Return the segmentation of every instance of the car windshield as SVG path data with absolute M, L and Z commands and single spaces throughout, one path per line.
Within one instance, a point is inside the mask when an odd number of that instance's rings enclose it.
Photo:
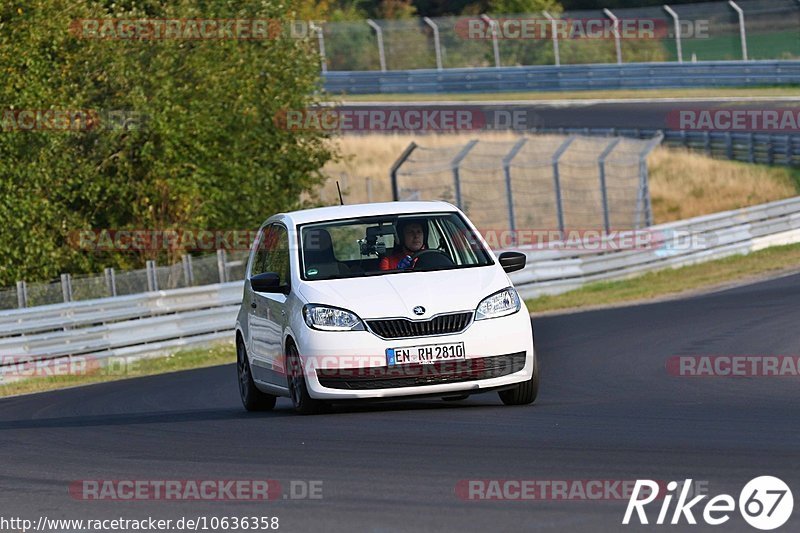
M 476 236 L 457 212 L 436 214 L 390 215 L 306 224 L 300 227 L 301 247 L 301 272 L 304 280 L 317 280 L 453 269 L 491 265 L 493 261 Z

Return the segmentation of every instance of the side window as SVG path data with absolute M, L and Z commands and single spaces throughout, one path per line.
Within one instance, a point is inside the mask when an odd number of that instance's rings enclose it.
M 283 226 L 277 225 L 273 225 L 269 236 L 269 240 L 271 245 L 266 260 L 266 267 L 265 271 L 278 273 L 280 276 L 281 285 L 288 285 L 290 280 L 289 261 L 289 244 L 287 231 Z
M 258 247 L 256 250 L 251 270 L 251 277 L 268 271 L 266 268 L 270 245 L 271 236 L 273 227 L 272 225 L 267 225 L 261 231 Z
M 282 226 L 274 224 L 264 228 L 259 243 L 254 259 L 251 274 L 252 276 L 266 272 L 274 272 L 280 274 L 281 285 L 288 285 L 290 277 L 289 264 L 289 246 L 287 230 Z

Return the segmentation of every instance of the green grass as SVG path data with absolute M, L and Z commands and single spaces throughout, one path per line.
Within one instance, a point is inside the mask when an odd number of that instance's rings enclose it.
M 633 278 L 615 281 L 592 283 L 578 289 L 558 295 L 544 296 L 526 301 L 529 311 L 535 313 L 559 310 L 591 307 L 651 299 L 721 285 L 739 280 L 772 274 L 800 267 L 800 243 L 782 246 L 777 246 L 754 252 L 747 255 L 740 255 L 675 269 L 668 269 L 647 273 Z
M 795 59 L 800 57 L 800 41 L 797 31 L 782 31 L 784 32 L 761 33 L 747 33 L 748 59 Z M 694 52 L 698 61 L 715 60 L 738 60 L 742 58 L 741 41 L 738 33 L 702 39 L 684 39 L 682 43 L 683 61 L 690 61 Z M 674 39 L 669 39 L 664 43 L 672 58 L 677 58 L 676 46 Z
M 627 90 L 553 91 L 536 91 L 514 92 L 431 94 L 385 94 L 363 95 L 331 95 L 331 99 L 345 102 L 430 101 L 493 101 L 520 100 L 541 101 L 567 99 L 613 99 L 658 98 L 749 97 L 778 97 L 789 96 L 800 97 L 800 87 L 792 86 L 783 86 L 779 87 L 723 88 L 653 89 Z
M 38 392 L 76 386 L 172 372 L 232 363 L 236 362 L 235 347 L 231 342 L 220 342 L 209 347 L 185 349 L 168 356 L 128 361 L 123 358 L 114 358 L 110 366 L 93 371 L 76 375 L 64 375 L 39 377 L 22 380 L 0 386 L 0 397 Z

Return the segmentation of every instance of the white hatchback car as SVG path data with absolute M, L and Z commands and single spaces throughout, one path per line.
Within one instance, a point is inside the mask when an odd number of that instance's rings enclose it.
M 537 397 L 539 377 L 530 317 L 507 274 L 525 266 L 525 254 L 507 251 L 496 258 L 473 225 L 459 209 L 445 202 L 393 202 L 319 208 L 274 215 L 262 225 L 249 257 L 242 304 L 236 322 L 237 366 L 241 399 L 247 410 L 272 409 L 278 396 L 290 397 L 298 413 L 320 412 L 328 403 L 340 400 L 432 396 L 455 400 L 486 391 L 497 391 L 505 405 L 531 404 Z

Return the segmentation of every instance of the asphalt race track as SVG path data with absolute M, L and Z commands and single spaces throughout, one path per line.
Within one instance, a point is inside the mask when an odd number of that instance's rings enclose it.
M 275 412 L 248 415 L 240 407 L 233 365 L 0 400 L 0 514 L 5 516 L 63 518 L 170 518 L 206 516 L 278 516 L 281 531 L 638 531 L 683 530 L 754 531 L 736 511 L 725 526 L 620 526 L 627 501 L 465 501 L 454 492 L 460 480 L 489 479 L 585 480 L 686 479 L 703 480 L 710 494 L 738 494 L 749 479 L 763 475 L 779 476 L 793 488 L 796 504 L 800 498 L 800 410 L 798 377 L 722 378 L 668 376 L 664 363 L 671 355 L 796 354 L 800 351 L 800 275 L 792 276 L 682 300 L 534 319 L 535 338 L 541 362 L 542 389 L 535 407 L 503 407 L 494 393 L 458 402 L 431 400 L 339 407 L 331 414 L 309 417 L 294 416 L 287 400 L 280 400 Z M 268 502 L 83 501 L 69 495 L 70 482 L 86 479 L 274 479 L 281 483 L 279 498 Z M 290 480 L 322 481 L 322 499 L 288 499 Z M 782 531 L 799 530 L 800 504 Z M 661 506 L 648 507 L 651 523 Z
M 435 108 L 440 109 L 480 109 L 486 117 L 487 129 L 509 130 L 509 121 L 493 118 L 500 113 L 517 110 L 523 129 L 538 128 L 578 128 L 667 129 L 680 129 L 679 112 L 685 110 L 747 109 L 755 110 L 797 109 L 799 97 L 770 98 L 746 97 L 706 98 L 599 100 L 531 101 L 420 102 L 346 102 L 342 108 L 407 109 Z

